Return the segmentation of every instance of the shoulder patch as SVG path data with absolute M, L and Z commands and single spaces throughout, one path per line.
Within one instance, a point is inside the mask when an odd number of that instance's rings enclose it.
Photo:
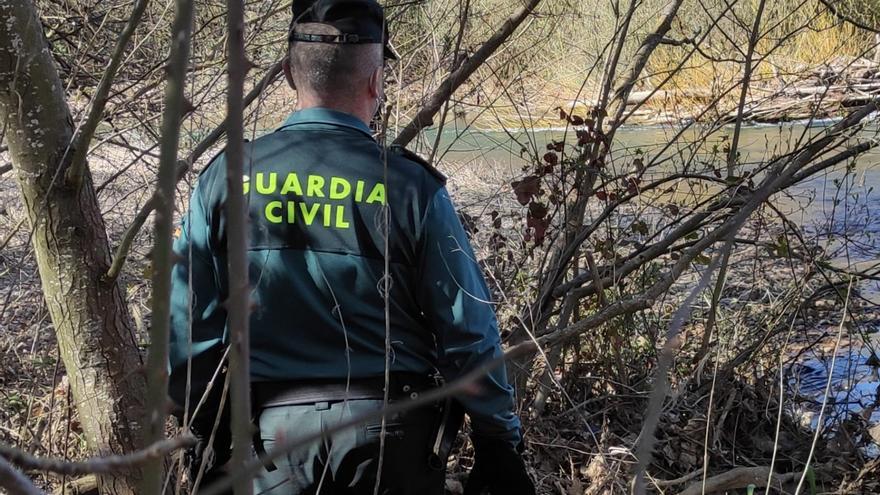
M 391 152 L 397 155 L 419 164 L 442 184 L 445 185 L 447 181 L 447 177 L 441 172 L 427 161 L 417 154 L 409 150 L 402 146 L 397 145 L 393 145 L 389 148 Z

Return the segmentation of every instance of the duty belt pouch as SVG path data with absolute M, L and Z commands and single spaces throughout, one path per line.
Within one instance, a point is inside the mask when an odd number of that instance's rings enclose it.
M 439 417 L 439 421 L 432 445 L 428 460 L 429 468 L 439 471 L 446 469 L 447 461 L 464 419 L 464 408 L 459 402 L 452 398 L 447 398 L 444 402 Z

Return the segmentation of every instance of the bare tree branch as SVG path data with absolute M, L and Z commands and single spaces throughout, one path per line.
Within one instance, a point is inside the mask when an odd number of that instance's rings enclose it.
M 747 96 L 750 88 L 750 84 L 754 68 L 753 63 L 753 57 L 755 49 L 759 41 L 760 27 L 766 1 L 760 0 L 758 5 L 753 27 L 750 34 L 743 72 L 740 95 L 735 122 L 735 125 L 727 160 L 727 176 L 732 178 L 735 174 L 735 166 L 739 151 L 738 147 L 741 133 L 744 111 Z
M 233 448 L 231 463 L 242 466 L 250 456 L 250 450 L 241 446 L 249 445 L 253 436 L 251 422 L 249 323 L 250 315 L 250 287 L 248 267 L 248 211 L 247 198 L 241 192 L 244 171 L 243 88 L 246 75 L 251 63 L 246 59 L 244 43 L 244 0 L 227 0 L 228 68 L 227 110 L 226 127 L 228 137 L 226 151 L 226 176 L 227 196 L 224 207 L 227 226 L 228 297 L 226 307 L 228 312 L 227 323 L 230 335 L 230 361 L 229 378 L 231 397 L 231 424 Z M 242 478 L 233 482 L 235 495 L 250 495 L 254 492 L 250 479 Z
M 693 302 L 709 284 L 716 269 L 722 257 L 726 258 L 726 254 L 717 255 L 701 277 L 699 282 L 682 302 L 673 316 L 666 334 L 665 341 L 658 360 L 658 364 L 654 378 L 652 391 L 639 437 L 636 453 L 638 464 L 636 471 L 634 492 L 638 495 L 644 494 L 646 489 L 644 479 L 645 473 L 653 455 L 653 448 L 656 441 L 656 428 L 659 422 L 663 403 L 668 392 L 667 374 L 673 362 L 675 352 L 681 343 L 678 337 L 682 326 L 690 317 Z M 728 253 L 733 247 L 733 239 L 737 226 L 723 249 L 724 253 Z
M 74 138 L 71 163 L 66 173 L 66 181 L 74 187 L 79 187 L 82 181 L 83 171 L 87 165 L 87 156 L 90 143 L 100 121 L 109 98 L 110 91 L 120 65 L 127 54 L 126 50 L 129 42 L 137 27 L 140 23 L 149 0 L 138 0 L 125 27 L 120 34 L 109 64 L 104 72 L 93 97 L 91 107 L 85 121 Z
M 835 6 L 831 0 L 819 0 L 819 2 L 825 6 L 831 13 L 843 21 L 851 24 L 859 28 L 876 34 L 880 34 L 880 29 L 868 25 L 842 13 L 837 6 Z
M 166 415 L 168 376 L 167 366 L 169 349 L 171 273 L 174 262 L 172 248 L 173 219 L 177 161 L 181 118 L 188 104 L 184 96 L 185 82 L 190 50 L 194 5 L 192 0 L 177 0 L 175 6 L 175 17 L 172 29 L 172 41 L 168 67 L 168 77 L 163 118 L 159 168 L 156 190 L 153 196 L 157 201 L 155 221 L 155 239 L 152 254 L 153 273 L 152 288 L 152 311 L 147 369 L 148 382 L 145 421 L 145 444 L 153 444 L 163 439 Z M 159 458 L 145 463 L 143 490 L 144 495 L 158 495 L 162 492 L 163 460 Z
M 65 475 L 112 474 L 126 471 L 150 461 L 161 459 L 171 452 L 196 445 L 196 438 L 189 436 L 184 436 L 162 440 L 143 449 L 126 455 L 104 456 L 77 462 L 61 459 L 39 458 L 12 447 L 0 444 L 0 456 L 7 458 L 11 463 L 25 470 L 57 473 Z
M 25 495 L 41 495 L 44 493 L 36 487 L 26 476 L 17 470 L 2 457 L 0 457 L 0 487 L 5 488 L 10 494 Z
M 451 96 L 512 34 L 534 10 L 541 0 L 529 0 L 526 4 L 506 21 L 479 49 L 444 80 L 412 120 L 401 131 L 394 141 L 394 145 L 405 146 L 415 138 L 422 129 L 433 124 L 433 118 Z
M 622 84 L 616 89 L 614 98 L 620 101 L 620 108 L 624 108 L 635 83 L 638 79 L 655 49 L 665 40 L 665 36 L 669 31 L 681 5 L 684 0 L 671 0 L 664 11 L 663 17 L 657 28 L 649 35 L 644 39 L 635 56 L 629 73 Z M 622 114 L 622 110 L 619 110 L 618 116 Z
M 149 216 L 157 206 L 157 198 L 153 195 L 140 209 L 131 224 L 125 232 L 115 253 L 112 263 L 105 276 L 105 280 L 110 281 L 115 280 L 121 271 L 135 239 Z M 192 165 L 220 139 L 226 134 L 226 120 L 213 130 L 210 134 L 200 141 L 186 159 L 177 161 L 176 181 L 180 181 L 190 169 Z M 244 105 L 248 106 L 260 96 L 268 85 L 277 78 L 281 71 L 281 62 L 279 61 L 272 65 L 263 77 L 247 95 L 244 99 Z

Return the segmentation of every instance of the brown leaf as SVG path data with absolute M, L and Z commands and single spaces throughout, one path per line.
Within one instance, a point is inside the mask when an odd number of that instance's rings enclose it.
M 512 182 L 512 186 L 518 202 L 522 205 L 528 205 L 534 195 L 537 195 L 540 190 L 540 178 L 535 175 L 530 175 L 519 181 Z
M 585 146 L 593 141 L 589 131 L 585 130 L 577 130 L 576 135 L 578 139 L 577 144 L 579 146 Z
M 527 227 L 532 230 L 534 234 L 533 238 L 536 245 L 541 245 L 546 235 L 547 228 L 549 227 L 549 219 L 545 218 L 534 218 L 530 213 L 527 217 Z M 528 234 L 526 235 L 531 238 Z
M 637 177 L 629 177 L 625 179 L 626 188 L 628 192 L 632 194 L 638 194 L 639 190 L 639 185 L 642 180 Z
M 536 202 L 532 202 L 529 206 L 529 215 L 537 219 L 542 219 L 546 217 L 548 213 L 548 207 L 542 203 Z

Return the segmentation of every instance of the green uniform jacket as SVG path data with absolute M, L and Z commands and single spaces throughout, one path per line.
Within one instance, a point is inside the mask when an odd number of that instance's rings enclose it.
M 253 307 L 250 323 L 252 381 L 364 378 L 383 376 L 385 365 L 385 304 L 380 290 L 384 269 L 384 204 L 389 204 L 390 320 L 392 371 L 429 373 L 436 367 L 449 381 L 502 354 L 496 318 L 482 274 L 440 174 L 401 148 L 384 154 L 364 123 L 349 114 L 318 108 L 296 111 L 278 130 L 246 144 L 242 193 L 248 195 L 250 224 L 249 266 Z M 225 299 L 227 295 L 226 223 L 222 209 L 227 195 L 225 158 L 221 153 L 201 174 L 174 248 L 180 260 L 173 272 L 170 364 L 170 396 L 182 405 L 186 388 L 188 363 L 191 359 L 191 390 L 196 402 L 216 370 L 227 341 Z M 460 397 L 477 435 L 521 441 L 520 422 L 514 412 L 513 393 L 502 366 L 480 383 L 480 394 Z

